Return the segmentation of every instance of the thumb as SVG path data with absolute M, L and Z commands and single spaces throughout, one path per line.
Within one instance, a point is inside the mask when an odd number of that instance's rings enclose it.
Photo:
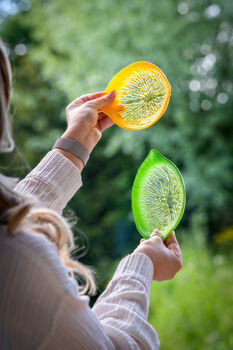
M 97 111 L 98 111 L 107 106 L 113 103 L 114 100 L 116 96 L 116 92 L 115 91 L 111 91 L 111 92 L 100 97 L 87 102 L 86 101 L 86 106 L 87 106 L 96 110 Z
M 175 236 L 175 232 L 173 232 L 175 231 L 171 232 L 167 238 L 166 238 L 164 242 L 165 242 L 168 249 L 172 251 L 177 255 L 180 255 L 181 257 L 181 251 L 177 240 Z

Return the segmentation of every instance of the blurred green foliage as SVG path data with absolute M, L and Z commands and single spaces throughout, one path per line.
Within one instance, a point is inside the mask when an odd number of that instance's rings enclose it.
M 43 157 L 66 127 L 65 106 L 73 99 L 82 94 L 104 90 L 111 78 L 122 68 L 135 61 L 142 60 L 151 61 L 163 70 L 172 86 L 171 99 L 166 113 L 154 126 L 139 132 L 127 131 L 115 126 L 106 131 L 83 172 L 83 187 L 68 205 L 80 219 L 75 229 L 79 231 L 78 238 L 84 232 L 89 242 L 89 253 L 81 260 L 96 267 L 98 283 L 102 289 L 110 277 L 118 258 L 132 251 L 140 239 L 133 222 L 130 199 L 133 180 L 139 166 L 151 148 L 157 149 L 175 163 L 183 173 L 187 192 L 187 205 L 183 219 L 177 231 L 184 255 L 184 267 L 175 280 L 162 284 L 154 284 L 151 295 L 150 320 L 158 331 L 162 343 L 161 349 L 172 349 L 174 344 L 181 349 L 230 349 L 232 342 L 230 331 L 233 325 L 232 296 L 230 258 L 233 248 L 229 233 L 225 234 L 233 224 L 232 128 L 233 90 L 233 36 L 232 32 L 233 4 L 231 0 L 166 0 L 162 1 L 146 0 L 94 0 L 90 1 L 78 0 L 6 0 L 0 3 L 0 35 L 8 44 L 14 75 L 14 86 L 12 110 L 13 128 L 17 147 L 14 155 L 4 157 L 1 167 L 8 173 L 7 166 L 16 176 L 23 176 Z M 221 243 L 226 235 L 228 244 Z M 23 164 L 21 153 L 26 158 Z
M 232 267 L 233 257 L 220 254 L 214 255 L 208 250 L 203 239 L 203 235 L 198 234 L 194 234 L 191 239 L 184 238 L 182 247 L 183 255 L 183 270 L 173 280 L 161 283 L 154 283 L 151 288 L 149 321 L 155 328 L 159 335 L 161 343 L 161 350 L 173 350 L 175 346 L 181 349 L 204 350 L 227 350 L 233 348 L 232 324 L 233 306 L 233 287 L 232 283 L 233 275 Z

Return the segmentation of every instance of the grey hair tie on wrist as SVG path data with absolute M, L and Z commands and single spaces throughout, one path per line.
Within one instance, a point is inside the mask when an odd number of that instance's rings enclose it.
M 87 149 L 82 145 L 78 142 L 72 139 L 68 138 L 59 138 L 54 145 L 53 148 L 59 148 L 70 152 L 81 160 L 85 166 L 89 158 L 89 153 Z

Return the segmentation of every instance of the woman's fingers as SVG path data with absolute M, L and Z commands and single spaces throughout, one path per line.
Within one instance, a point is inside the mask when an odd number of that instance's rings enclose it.
M 160 234 L 159 230 L 156 229 L 151 233 L 150 238 L 154 237 L 152 236 L 157 236 L 161 238 L 161 234 Z
M 167 237 L 165 240 L 167 244 L 168 247 L 170 247 L 178 245 L 178 242 L 176 238 L 175 233 L 173 230 Z
M 150 236 L 150 240 L 151 238 L 162 241 L 162 238 L 160 233 L 159 230 L 155 229 L 151 234 Z
M 175 232 L 173 231 L 165 240 L 166 246 L 169 250 L 173 251 L 176 255 L 181 256 L 181 251 L 177 240 L 175 236 Z
M 86 104 L 89 108 L 92 108 L 98 111 L 107 106 L 113 103 L 114 100 L 116 96 L 116 92 L 115 91 L 111 91 L 111 92 L 102 96 L 98 98 L 87 101 Z
M 98 115 L 98 123 L 100 131 L 102 132 L 107 128 L 115 124 L 105 113 L 101 112 L 99 112 Z
M 76 104 L 74 105 L 79 106 L 85 103 L 94 99 L 100 98 L 100 97 L 104 96 L 105 93 L 103 92 L 98 92 L 96 93 L 95 93 L 83 95 L 79 97 L 73 101 L 72 102 L 71 104 Z

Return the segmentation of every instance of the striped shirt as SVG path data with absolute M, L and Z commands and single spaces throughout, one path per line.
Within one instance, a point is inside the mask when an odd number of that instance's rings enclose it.
M 34 235 L 26 231 L 15 237 L 9 237 L 5 226 L 0 226 L 0 350 L 23 349 L 63 350 L 84 349 L 88 350 L 117 349 L 127 350 L 134 349 L 159 349 L 159 341 L 155 330 L 147 321 L 149 302 L 149 295 L 153 273 L 153 266 L 151 260 L 144 254 L 130 254 L 121 261 L 112 279 L 105 290 L 100 296 L 91 310 L 89 306 L 89 297 L 79 295 L 76 281 L 70 277 L 67 269 L 59 259 L 56 246 L 41 234 Z M 17 185 L 15 190 L 25 195 L 34 197 L 44 207 L 50 208 L 61 214 L 63 209 L 74 194 L 82 185 L 81 174 L 71 161 L 56 151 L 50 151 L 30 174 Z

